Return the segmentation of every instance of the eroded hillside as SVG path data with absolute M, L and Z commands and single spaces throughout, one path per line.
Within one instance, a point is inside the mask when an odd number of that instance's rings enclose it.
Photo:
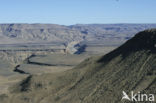
M 83 41 L 88 42 L 92 41 L 96 42 L 100 42 L 105 43 L 110 42 L 107 44 L 120 44 L 134 36 L 134 34 L 138 32 L 149 28 L 153 28 L 156 27 L 156 25 L 154 24 L 93 24 L 83 25 L 83 24 L 67 26 L 62 25 L 50 24 L 0 24 L 0 44 L 10 44 L 29 43 L 48 43 L 53 44 L 60 43 L 69 43 L 74 41 L 77 42 Z M 111 39 L 111 43 L 110 41 Z
M 113 51 L 103 56 L 98 57 L 94 57 L 87 59 L 74 68 L 70 70 L 64 72 L 52 74 L 35 75 L 31 75 L 26 79 L 18 84 L 10 88 L 10 94 L 6 94 L 1 96 L 2 103 L 120 103 L 125 101 L 121 101 L 122 95 L 122 91 L 130 92 L 131 91 L 149 93 L 156 94 L 156 68 L 155 70 L 156 64 L 156 50 L 155 46 L 156 42 L 156 30 L 155 29 L 151 30 L 147 30 L 139 33 L 134 37 L 121 46 Z

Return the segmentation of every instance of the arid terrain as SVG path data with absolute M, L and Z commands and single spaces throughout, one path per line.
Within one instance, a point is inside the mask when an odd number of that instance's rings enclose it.
M 67 26 L 52 24 L 1 24 L 0 27 L 0 103 L 122 103 L 120 101 L 122 89 L 129 91 L 132 90 L 150 92 L 156 94 L 155 87 L 156 73 L 154 68 L 155 66 L 155 49 L 156 31 L 155 29 L 143 31 L 143 30 L 151 28 L 156 28 L 156 24 L 92 24 L 88 25 L 80 24 Z M 114 96 L 114 99 L 110 98 Z

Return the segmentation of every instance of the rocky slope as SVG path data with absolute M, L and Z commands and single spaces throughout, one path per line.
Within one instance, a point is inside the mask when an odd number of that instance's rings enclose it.
M 33 75 L 30 76 L 22 82 L 10 88 L 11 94 L 9 95 L 1 95 L 1 102 L 4 103 L 119 103 L 123 102 L 130 103 L 127 101 L 121 101 L 122 95 L 122 91 L 129 93 L 132 91 L 136 92 L 140 91 L 142 93 L 156 94 L 156 47 L 155 48 L 156 40 L 156 28 L 151 30 L 147 30 L 139 33 L 134 37 L 118 48 L 111 52 L 101 57 L 94 57 L 87 59 L 83 62 L 73 69 L 60 73 L 53 74 Z M 142 103 L 146 103 L 145 101 Z

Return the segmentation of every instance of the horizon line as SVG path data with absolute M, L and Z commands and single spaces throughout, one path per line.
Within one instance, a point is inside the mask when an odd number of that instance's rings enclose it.
M 0 23 L 0 25 L 14 24 L 27 24 L 32 25 L 37 24 L 41 24 L 54 25 L 62 25 L 66 26 L 79 25 L 108 25 L 112 24 L 110 25 L 124 24 L 130 24 L 128 25 L 132 24 L 134 25 L 145 24 L 156 24 L 156 23 L 82 23 L 68 24 L 61 24 L 57 23 L 59 24 L 53 23 L 23 23 L 25 22 L 17 23 L 19 22 L 15 23 L 10 23 L 12 22 L 8 23 Z

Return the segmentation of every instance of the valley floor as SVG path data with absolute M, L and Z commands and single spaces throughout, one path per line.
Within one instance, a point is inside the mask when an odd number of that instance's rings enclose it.
M 79 54 L 71 54 L 63 52 L 61 51 L 64 51 L 60 49 L 60 51 L 54 49 L 56 48 L 56 47 L 51 50 L 48 51 L 47 49 L 43 48 L 43 50 L 41 52 L 39 49 L 35 49 L 33 48 L 33 51 L 29 50 L 33 47 L 30 48 L 28 47 L 21 47 L 16 46 L 14 47 L 8 46 L 10 47 L 5 46 L 1 48 L 0 55 L 1 60 L 0 61 L 0 94 L 8 94 L 8 90 L 9 86 L 11 86 L 21 81 L 25 78 L 30 75 L 40 75 L 46 73 L 53 73 L 62 72 L 73 68 L 81 62 L 90 57 L 90 56 L 101 55 L 105 54 L 117 47 L 115 46 L 95 45 L 88 45 L 85 49 L 83 53 Z M 39 48 L 42 48 L 42 46 L 39 46 Z M 48 47 L 49 49 L 49 44 Z

